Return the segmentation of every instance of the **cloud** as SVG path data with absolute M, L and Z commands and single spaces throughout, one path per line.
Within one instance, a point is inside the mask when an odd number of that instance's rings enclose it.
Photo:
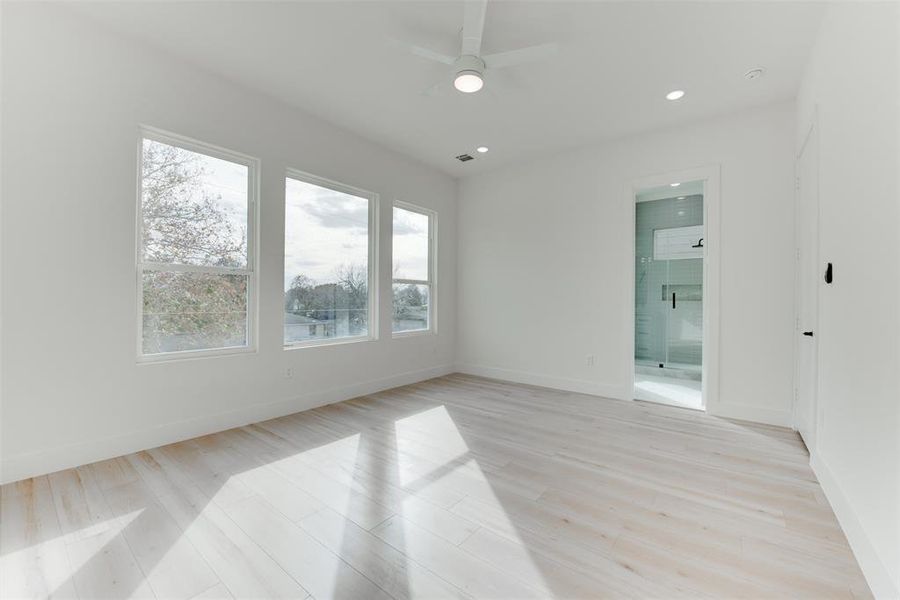
M 406 235 L 427 235 L 428 225 L 428 217 L 422 214 L 395 207 L 393 213 L 393 235 L 397 236 Z
M 305 203 L 304 210 L 310 216 L 315 218 L 321 226 L 334 229 L 366 229 L 368 225 L 368 201 L 338 193 L 333 193 L 333 196 L 324 201 L 319 201 L 326 199 L 321 196 L 314 202 Z

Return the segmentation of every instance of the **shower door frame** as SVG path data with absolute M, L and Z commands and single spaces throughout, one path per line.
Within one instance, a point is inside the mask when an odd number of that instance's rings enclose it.
M 689 169 L 666 172 L 634 179 L 625 185 L 625 197 L 627 202 L 629 250 L 626 254 L 629 279 L 626 322 L 627 327 L 629 382 L 627 399 L 635 400 L 635 259 L 636 253 L 635 238 L 637 195 L 641 190 L 664 186 L 674 182 L 703 181 L 704 243 L 703 272 L 703 290 L 701 392 L 703 409 L 712 414 L 718 413 L 719 366 L 720 234 L 720 168 L 718 164 Z

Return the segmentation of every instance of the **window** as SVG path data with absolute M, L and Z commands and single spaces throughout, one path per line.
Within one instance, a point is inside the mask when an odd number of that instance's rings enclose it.
M 144 129 L 141 138 L 138 255 L 138 288 L 141 311 L 138 354 L 141 359 L 170 358 L 250 350 L 255 345 L 251 319 L 255 290 L 254 256 L 257 160 L 154 130 Z
M 429 331 L 433 329 L 434 312 L 433 241 L 435 216 L 433 212 L 409 205 L 397 203 L 393 208 L 393 304 L 392 331 L 396 333 Z
M 291 171 L 286 179 L 285 203 L 284 312 L 284 344 L 288 346 L 309 345 L 340 341 L 374 339 L 377 332 L 374 307 L 375 291 L 374 228 L 376 209 L 376 195 L 305 174 Z

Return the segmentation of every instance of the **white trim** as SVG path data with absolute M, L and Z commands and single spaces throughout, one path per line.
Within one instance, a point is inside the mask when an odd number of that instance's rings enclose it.
M 254 404 L 212 415 L 199 416 L 154 427 L 89 441 L 66 445 L 17 456 L 4 456 L 0 466 L 0 484 L 12 482 L 127 454 L 278 417 L 446 375 L 453 372 L 452 365 L 439 365 L 430 368 L 400 373 L 387 377 L 306 394 L 274 402 Z
M 814 131 L 818 134 L 818 104 L 814 104 L 803 138 L 794 160 L 794 174 L 795 178 L 794 195 L 794 243 L 795 247 L 794 308 L 793 377 L 793 385 L 791 401 L 791 428 L 799 433 L 798 402 L 800 391 L 800 362 L 801 342 L 814 343 L 813 356 L 813 363 L 815 371 L 812 382 L 812 387 L 813 421 L 811 425 L 812 440 L 803 440 L 811 453 L 816 451 L 818 443 L 818 434 L 821 418 L 821 408 L 818 401 L 818 391 L 820 387 L 820 371 L 818 361 L 818 341 L 823 333 L 819 318 L 820 288 L 817 284 L 813 292 L 816 296 L 812 327 L 815 337 L 811 340 L 802 340 L 801 335 L 801 306 L 801 286 L 811 283 L 801 281 L 802 256 L 801 239 L 801 187 L 803 183 L 800 179 L 800 162 Z M 814 253 L 813 264 L 820 265 L 820 210 L 819 169 L 820 161 L 818 145 L 815 149 L 816 191 L 816 201 L 815 248 L 806 250 Z
M 584 394 L 618 400 L 631 400 L 627 386 L 596 382 L 578 379 L 572 379 L 496 367 L 468 364 L 455 364 L 455 370 L 460 373 L 500 380 Z
M 429 280 L 405 279 L 392 279 L 392 283 L 397 284 L 404 284 L 423 285 L 430 286 L 431 284 Z
M 636 179 L 625 184 L 624 196 L 629 217 L 628 236 L 630 251 L 625 254 L 629 276 L 629 284 L 626 291 L 626 312 L 624 321 L 626 326 L 626 345 L 629 385 L 628 398 L 635 399 L 634 383 L 635 277 L 635 227 L 637 194 L 640 189 L 665 186 L 672 182 L 704 181 L 704 224 L 703 315 L 703 357 L 701 391 L 704 409 L 711 414 L 721 414 L 719 394 L 719 347 L 720 325 L 719 314 L 720 286 L 720 168 L 718 164 L 684 170 L 662 173 Z
M 215 266 L 201 266 L 189 264 L 181 264 L 171 263 L 145 262 L 141 264 L 142 271 L 155 271 L 178 272 L 197 273 L 220 274 L 245 275 L 250 275 L 254 271 L 247 268 L 238 268 Z
M 810 465 L 846 537 L 874 597 L 880 599 L 900 599 L 900 582 L 893 581 L 889 570 L 880 558 L 876 549 L 869 538 L 833 472 L 817 452 L 812 452 L 810 456 Z
M 245 346 L 240 346 L 236 347 L 216 348 L 207 349 L 179 351 L 151 354 L 144 354 L 138 358 L 138 365 L 144 365 L 178 360 L 178 361 L 220 357 L 245 354 L 258 354 L 258 349 Z
M 324 338 L 313 339 L 291 343 L 284 343 L 283 350 L 292 350 L 312 347 L 329 346 L 377 341 L 377 338 L 371 335 L 364 336 L 351 336 Z
M 425 336 L 436 335 L 432 329 L 416 329 L 412 330 L 407 330 L 395 332 L 392 332 L 392 338 L 397 338 L 416 337 Z
M 139 125 L 137 143 L 136 211 L 135 216 L 136 312 L 136 363 L 141 364 L 256 353 L 258 349 L 258 319 L 259 287 L 258 282 L 259 260 L 258 244 L 259 238 L 260 159 L 198 140 L 145 125 Z M 142 215 L 143 143 L 145 139 L 180 148 L 195 153 L 246 166 L 248 171 L 247 192 L 247 266 L 237 268 L 149 262 L 143 262 L 142 233 L 143 220 Z M 239 346 L 148 354 L 143 352 L 143 271 L 162 271 L 242 275 L 247 277 L 246 344 Z
M 284 343 L 284 315 L 282 311 L 282 349 L 287 350 L 362 342 L 375 341 L 379 339 L 379 285 L 378 276 L 379 244 L 380 195 L 376 193 L 288 167 L 285 172 L 285 188 L 287 184 L 287 178 L 368 200 L 368 229 L 367 233 L 368 249 L 367 279 L 368 311 L 367 336 L 349 336 L 315 339 L 290 343 Z M 288 219 L 284 218 L 284 239 L 287 240 Z M 286 216 L 287 199 L 285 194 L 284 212 Z
M 791 421 L 791 414 L 789 410 L 755 406 L 746 404 L 734 403 L 725 403 L 719 402 L 713 416 L 731 419 L 759 423 L 789 428 Z
M 393 322 L 391 326 L 391 334 L 393 339 L 431 335 L 437 335 L 437 306 L 438 302 L 437 293 L 437 238 L 438 216 L 437 211 L 395 199 L 392 205 L 392 225 L 393 223 L 393 207 L 428 216 L 428 239 L 427 280 L 403 279 L 391 279 L 391 304 L 393 300 L 393 284 L 400 284 L 424 285 L 428 287 L 429 298 L 428 313 L 428 328 L 393 332 Z M 392 228 L 391 259 L 393 264 L 393 230 Z

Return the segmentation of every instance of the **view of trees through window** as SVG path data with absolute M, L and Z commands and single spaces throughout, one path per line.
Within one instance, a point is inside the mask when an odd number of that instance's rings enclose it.
M 297 179 L 289 176 L 286 180 L 285 212 L 284 344 L 289 345 L 315 340 L 332 339 L 369 335 L 369 297 L 368 274 L 369 248 L 369 199 Z
M 431 290 L 430 259 L 431 216 L 417 211 L 395 206 L 393 210 L 393 239 L 392 243 L 393 261 L 393 301 L 392 332 L 426 330 L 430 328 L 429 309 Z
M 142 353 L 148 355 L 172 352 L 247 346 L 248 342 L 248 299 L 250 280 L 248 244 L 249 167 L 150 139 L 144 139 L 142 148 L 141 225 Z
M 247 347 L 250 343 L 250 302 L 253 290 L 250 205 L 253 161 L 237 155 L 191 143 L 174 141 L 175 137 L 148 131 L 142 142 L 141 169 L 139 279 L 142 309 L 140 338 L 141 354 L 147 356 L 179 352 Z M 285 179 L 284 340 L 285 346 L 310 341 L 369 336 L 370 330 L 370 216 L 372 199 L 343 186 L 321 182 L 312 176 L 292 175 Z M 429 330 L 432 293 L 431 258 L 432 216 L 420 208 L 393 207 L 392 331 L 397 332 Z

